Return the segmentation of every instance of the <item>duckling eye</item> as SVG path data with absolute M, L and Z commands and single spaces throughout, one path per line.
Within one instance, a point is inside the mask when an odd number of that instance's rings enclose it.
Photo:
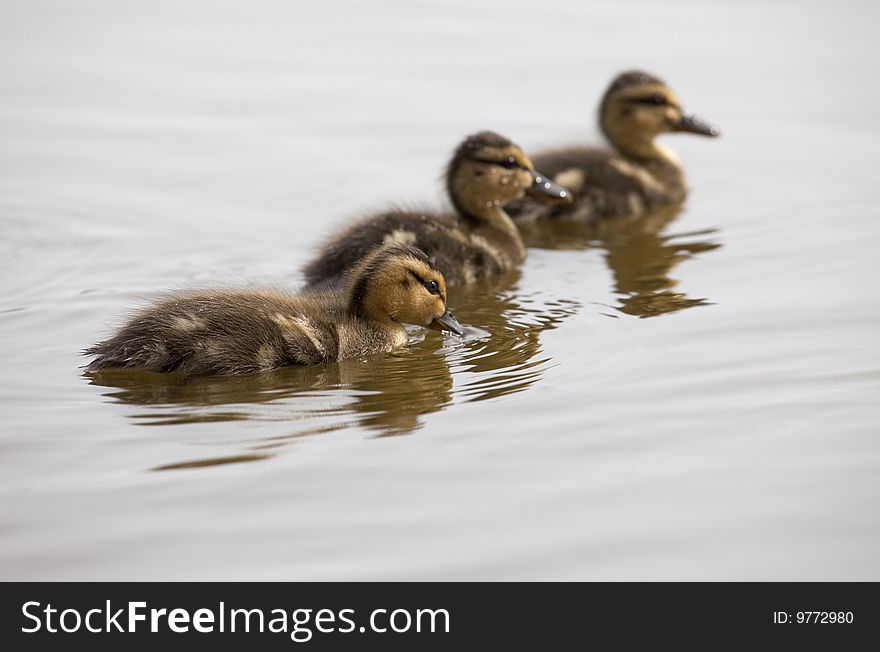
M 517 161 L 515 157 L 512 155 L 503 160 L 496 160 L 492 158 L 488 158 L 472 157 L 471 160 L 480 162 L 509 169 L 520 168 L 522 167 Z
M 518 164 L 513 156 L 509 156 L 506 160 L 499 162 L 496 164 L 506 169 L 512 169 L 519 166 Z
M 431 280 L 424 282 L 424 287 L 432 294 L 439 294 L 439 287 L 438 283 L 434 280 Z

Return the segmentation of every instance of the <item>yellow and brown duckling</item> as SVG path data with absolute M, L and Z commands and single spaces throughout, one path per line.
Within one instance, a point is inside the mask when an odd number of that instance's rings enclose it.
M 599 110 L 599 125 L 612 148 L 574 147 L 548 151 L 535 157 L 535 164 L 558 183 L 567 187 L 574 193 L 576 200 L 572 206 L 539 207 L 518 203 L 509 209 L 515 219 L 558 218 L 590 222 L 606 217 L 636 215 L 682 201 L 687 193 L 685 177 L 678 158 L 672 150 L 655 142 L 655 137 L 668 132 L 684 132 L 713 137 L 720 135 L 720 130 L 684 110 L 675 94 L 661 79 L 644 71 L 635 70 L 622 73 L 613 80 L 603 97 Z
M 112 337 L 86 350 L 84 354 L 97 356 L 86 369 L 90 372 L 109 368 L 126 368 L 197 375 L 230 375 L 263 372 L 284 366 L 311 365 L 387 352 L 407 344 L 409 338 L 402 324 L 412 324 L 463 335 L 463 329 L 447 309 L 445 278 L 419 249 L 395 242 L 376 248 L 348 272 L 343 292 L 297 296 L 273 290 L 228 290 L 196 292 L 169 297 L 142 311 Z
M 347 268 L 378 244 L 396 241 L 416 246 L 424 252 L 450 285 L 466 283 L 514 269 L 525 258 L 525 249 L 520 234 L 503 207 L 510 202 L 527 196 L 544 202 L 571 203 L 570 193 L 535 171 L 533 164 L 518 146 L 496 133 L 485 131 L 467 137 L 455 151 L 446 171 L 447 191 L 456 212 L 452 214 L 421 213 L 395 210 L 372 215 L 349 226 L 331 237 L 321 248 L 318 255 L 302 269 L 310 289 L 337 286 Z

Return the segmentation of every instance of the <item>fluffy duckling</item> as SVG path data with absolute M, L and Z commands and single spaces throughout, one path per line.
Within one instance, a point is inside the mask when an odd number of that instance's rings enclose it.
M 97 356 L 86 369 L 90 371 L 120 367 L 162 372 L 177 372 L 189 375 L 230 375 L 262 372 L 289 365 L 314 365 L 337 360 L 386 352 L 406 344 L 409 338 L 402 324 L 413 324 L 463 335 L 463 329 L 446 307 L 446 285 L 443 276 L 417 248 L 393 242 L 375 249 L 349 271 L 343 293 L 296 296 L 272 290 L 228 290 L 196 292 L 169 297 L 142 311 L 111 338 L 86 350 L 84 354 Z
M 318 255 L 302 269 L 310 289 L 337 286 L 345 270 L 377 244 L 395 241 L 413 245 L 423 250 L 450 285 L 466 283 L 513 269 L 524 260 L 525 250 L 520 234 L 504 209 L 509 202 L 528 196 L 541 201 L 567 203 L 572 201 L 570 193 L 535 171 L 533 164 L 518 146 L 496 133 L 485 131 L 468 136 L 457 148 L 448 165 L 446 179 L 448 193 L 456 214 L 437 214 L 401 211 L 392 211 L 372 215 L 349 226 L 333 236 L 322 246 Z
M 575 205 L 543 208 L 518 204 L 510 207 L 510 214 L 519 219 L 553 217 L 589 222 L 606 217 L 634 215 L 682 201 L 687 193 L 686 181 L 679 160 L 673 151 L 655 142 L 656 136 L 668 132 L 684 132 L 713 137 L 720 135 L 720 130 L 685 111 L 671 89 L 660 79 L 644 71 L 634 70 L 622 73 L 613 80 L 603 97 L 599 109 L 599 125 L 612 148 L 574 147 L 544 152 L 534 158 L 537 166 L 557 182 L 571 189 L 576 197 Z

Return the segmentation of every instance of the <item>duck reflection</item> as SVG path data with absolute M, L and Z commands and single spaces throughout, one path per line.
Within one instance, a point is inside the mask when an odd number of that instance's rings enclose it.
M 442 410 L 452 403 L 495 398 L 527 389 L 541 378 L 551 359 L 541 355 L 540 333 L 553 328 L 579 307 L 575 302 L 527 295 L 518 291 L 519 272 L 515 272 L 454 290 L 450 297 L 460 321 L 481 327 L 469 329 L 464 339 L 415 332 L 411 346 L 397 353 L 377 358 L 345 360 L 323 366 L 291 367 L 249 376 L 187 378 L 179 375 L 126 370 L 107 370 L 85 374 L 90 384 L 109 388 L 104 397 L 141 408 L 127 415 L 139 425 L 176 425 L 238 421 L 283 423 L 286 432 L 246 441 L 247 453 L 241 453 L 241 443 L 235 442 L 238 454 L 163 465 L 156 470 L 192 468 L 259 460 L 271 456 L 278 449 L 304 437 L 354 427 L 365 428 L 375 436 L 405 435 L 422 427 L 425 415 Z
M 356 424 L 391 434 L 410 431 L 419 426 L 419 416 L 438 410 L 450 400 L 452 384 L 450 372 L 442 356 L 432 354 L 442 346 L 442 338 L 431 336 L 405 352 L 380 358 L 353 359 L 320 366 L 288 367 L 271 372 L 245 376 L 184 377 L 179 375 L 134 371 L 110 370 L 87 374 L 91 384 L 114 388 L 104 396 L 125 403 L 150 408 L 127 415 L 140 425 L 174 425 L 234 421 L 296 421 L 313 425 L 299 430 L 297 436 L 328 431 Z M 320 423 L 323 418 L 348 414 L 358 415 L 357 419 L 346 419 L 331 426 Z
M 620 312 L 642 318 L 653 317 L 711 303 L 707 298 L 691 298 L 685 293 L 674 289 L 679 282 L 669 275 L 674 267 L 698 254 L 719 248 L 721 244 L 712 240 L 719 231 L 712 229 L 680 234 L 667 234 L 664 229 L 680 214 L 681 204 L 633 218 L 624 217 L 602 220 L 594 224 L 585 224 L 568 221 L 542 221 L 519 224 L 527 246 L 554 249 L 601 248 L 605 253 L 605 259 L 614 277 L 614 291 L 620 295 L 619 304 L 613 307 Z

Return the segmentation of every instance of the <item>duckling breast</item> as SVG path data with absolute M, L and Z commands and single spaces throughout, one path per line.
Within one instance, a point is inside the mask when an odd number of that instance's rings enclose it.
M 404 328 L 398 324 L 391 324 L 383 325 L 371 324 L 359 319 L 347 319 L 337 323 L 336 330 L 338 341 L 338 359 L 349 359 L 373 355 L 377 353 L 388 353 L 409 343 L 409 338 Z

